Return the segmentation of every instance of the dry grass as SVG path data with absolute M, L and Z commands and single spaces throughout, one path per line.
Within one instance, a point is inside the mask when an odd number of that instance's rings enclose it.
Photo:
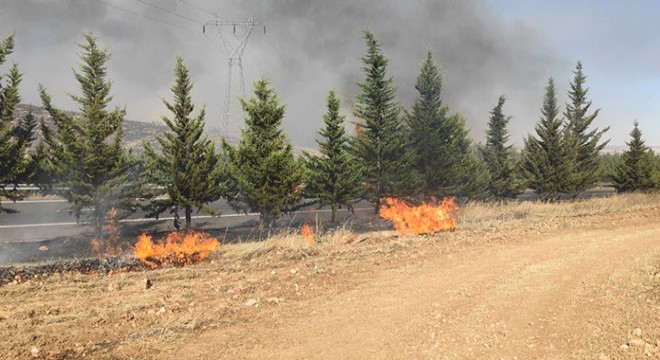
M 202 330 L 258 321 L 259 313 L 244 304 L 255 298 L 259 307 L 277 306 L 281 298 L 285 305 L 291 299 L 306 296 L 330 287 L 346 287 L 365 266 L 380 270 L 385 259 L 399 259 L 397 252 L 408 252 L 416 255 L 430 243 L 442 243 L 443 236 L 380 239 L 376 232 L 372 237 L 380 241 L 357 243 L 367 235 L 352 233 L 350 223 L 333 230 L 323 231 L 319 226 L 315 226 L 316 244 L 309 244 L 297 230 L 279 234 L 264 241 L 224 245 L 205 262 L 190 267 L 161 269 L 142 272 L 104 275 L 88 275 L 66 274 L 34 279 L 22 284 L 11 284 L 0 288 L 0 358 L 30 358 L 33 347 L 39 351 L 38 357 L 49 359 L 77 358 L 87 353 L 87 358 L 117 359 L 130 358 L 156 358 Z M 483 229 L 490 231 L 491 227 L 512 228 L 511 224 L 522 224 L 531 229 L 547 219 L 561 219 L 597 215 L 660 212 L 660 195 L 645 195 L 633 194 L 601 199 L 549 204 L 526 202 L 499 205 L 471 203 L 461 207 L 459 227 L 445 246 L 457 246 L 459 238 L 472 238 Z M 651 314 L 649 309 L 660 309 L 660 298 L 638 298 L 639 293 L 652 286 L 657 296 L 660 280 L 657 271 L 659 254 L 649 254 L 644 263 L 640 263 L 640 271 L 632 275 L 624 274 L 612 279 L 613 288 L 621 285 L 621 293 L 611 293 L 613 301 L 626 301 L 612 311 L 625 311 L 630 320 L 626 327 L 607 330 L 620 333 L 621 342 L 627 341 L 627 335 L 642 318 L 659 314 Z M 642 330 L 660 340 L 660 317 L 656 327 Z M 319 284 L 302 288 L 303 281 L 309 281 L 320 273 Z M 494 235 L 492 239 L 506 238 L 512 232 L 508 229 L 505 235 Z M 144 288 L 147 277 L 155 285 L 150 289 Z M 657 299 L 651 308 L 647 299 Z M 628 289 L 640 289 L 636 294 Z M 406 246 L 396 245 L 405 241 Z M 656 268 L 650 267 L 654 260 Z
M 615 213 L 619 214 L 632 211 L 646 210 L 651 211 L 660 211 L 660 194 L 628 194 L 616 195 L 605 198 L 598 198 L 568 202 L 559 202 L 551 203 L 526 201 L 522 202 L 515 201 L 499 204 L 494 203 L 470 202 L 460 207 L 459 216 L 459 226 L 470 228 L 475 228 L 504 225 L 514 222 L 555 218 L 576 217 L 607 214 Z

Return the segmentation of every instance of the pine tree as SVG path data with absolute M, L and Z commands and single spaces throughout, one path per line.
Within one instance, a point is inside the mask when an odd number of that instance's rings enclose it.
M 358 84 L 361 90 L 357 98 L 355 114 L 357 133 L 353 143 L 353 149 L 364 170 L 363 180 L 365 184 L 364 198 L 374 203 L 376 215 L 379 211 L 381 199 L 385 197 L 398 197 L 411 194 L 418 189 L 418 179 L 413 169 L 414 154 L 407 145 L 406 134 L 399 116 L 400 109 L 395 100 L 395 91 L 392 78 L 386 78 L 388 60 L 383 54 L 379 44 L 371 32 L 365 30 L 364 35 L 367 45 L 367 53 L 362 59 L 364 63 L 363 71 L 365 75 L 364 81 Z
M 25 116 L 15 121 L 16 106 L 21 102 L 18 90 L 22 77 L 16 64 L 13 64 L 7 74 L 7 82 L 4 86 L 0 82 L 0 195 L 15 202 L 20 196 L 17 190 L 18 185 L 31 182 L 34 172 L 34 166 L 35 162 L 28 150 L 34 138 L 33 132 L 36 122 L 31 112 Z M 13 36 L 8 36 L 0 45 L 0 65 L 4 64 L 7 58 L 13 51 L 14 44 Z M 14 213 L 16 210 L 5 208 L 0 203 L 0 212 Z
M 568 155 L 564 146 L 563 132 L 561 127 L 563 120 L 559 117 L 560 112 L 556 97 L 554 81 L 550 78 L 547 85 L 541 112 L 542 116 L 535 128 L 536 137 L 529 135 L 525 141 L 523 156 L 521 168 L 528 187 L 535 191 L 541 199 L 551 201 L 557 199 L 567 175 L 566 163 Z
M 148 143 L 143 144 L 147 158 L 147 172 L 151 183 L 164 186 L 169 199 L 165 201 L 154 201 L 155 213 L 160 213 L 173 206 L 178 216 L 178 210 L 183 208 L 185 215 L 185 229 L 189 230 L 191 226 L 191 218 L 193 209 L 212 214 L 216 213 L 205 205 L 222 197 L 222 169 L 219 155 L 216 153 L 214 143 L 203 135 L 205 110 L 203 108 L 196 117 L 191 117 L 194 107 L 191 96 L 192 84 L 188 70 L 185 66 L 181 57 L 177 57 L 174 72 L 176 80 L 171 89 L 174 97 L 173 102 L 163 101 L 164 105 L 172 114 L 174 118 L 162 117 L 169 130 L 156 138 L 161 148 L 158 152 Z
M 433 59 L 431 51 L 429 51 L 426 58 L 421 67 L 415 87 L 419 94 L 412 107 L 412 111 L 406 114 L 406 120 L 409 128 L 411 146 L 414 150 L 415 158 L 414 166 L 422 179 L 421 191 L 425 196 L 442 197 L 461 195 L 476 195 L 471 183 L 476 180 L 474 171 L 477 164 L 477 160 L 470 148 L 471 144 L 463 119 L 459 114 L 448 115 L 449 109 L 442 104 L 441 96 L 442 84 L 442 77 L 439 66 Z
M 633 129 L 630 134 L 631 138 L 629 142 L 627 142 L 628 148 L 622 155 L 622 160 L 616 170 L 616 175 L 612 178 L 617 192 L 649 191 L 660 188 L 660 185 L 654 177 L 654 155 L 651 149 L 645 145 L 645 141 L 642 138 L 642 133 L 638 126 L 638 122 L 635 120 Z
M 352 211 L 352 204 L 359 197 L 361 190 L 360 180 L 362 175 L 356 159 L 350 152 L 348 138 L 345 134 L 344 121 L 346 117 L 339 114 L 340 106 L 340 101 L 334 90 L 330 90 L 327 99 L 327 113 L 323 115 L 324 127 L 317 133 L 322 137 L 317 142 L 321 156 L 316 156 L 305 153 L 306 160 L 305 195 L 314 199 L 318 199 L 320 206 L 331 206 L 331 222 L 335 222 L 337 209 L 345 206 Z
M 274 89 L 270 88 L 267 80 L 263 79 L 256 82 L 254 86 L 254 96 L 248 100 L 240 100 L 246 116 L 241 140 L 237 146 L 231 146 L 223 140 L 223 147 L 226 153 L 227 189 L 227 200 L 236 209 L 260 212 L 259 228 L 263 229 L 264 225 L 269 225 L 299 199 L 303 170 L 302 163 L 294 159 L 292 146 L 281 129 L 285 106 L 280 105 Z
M 593 113 L 588 114 L 592 103 L 587 98 L 588 90 L 585 86 L 586 77 L 583 73 L 582 63 L 578 62 L 574 74 L 574 78 L 570 86 L 569 97 L 570 101 L 567 105 L 564 115 L 566 119 L 565 134 L 565 148 L 568 153 L 568 172 L 564 186 L 564 192 L 569 192 L 574 199 L 582 192 L 594 186 L 597 181 L 600 167 L 599 152 L 606 146 L 609 141 L 599 143 L 602 136 L 610 127 L 600 130 L 596 129 L 590 130 L 591 125 L 599 113 L 600 109 L 596 109 Z
M 507 198 L 515 198 L 521 191 L 521 187 L 519 181 L 516 176 L 513 158 L 513 150 L 511 145 L 506 145 L 509 137 L 507 127 L 510 117 L 506 117 L 503 113 L 503 106 L 506 100 L 504 96 L 500 96 L 498 103 L 491 111 L 491 115 L 488 126 L 486 144 L 482 149 L 482 153 L 490 175 L 490 180 L 488 188 L 490 195 L 498 201 Z
M 75 78 L 80 85 L 81 96 L 71 95 L 72 100 L 79 104 L 79 115 L 73 115 L 57 109 L 52 104 L 51 98 L 44 88 L 40 88 L 41 98 L 44 106 L 54 120 L 55 129 L 44 128 L 44 139 L 48 152 L 48 167 L 54 176 L 53 183 L 53 190 L 71 203 L 70 211 L 79 218 L 84 207 L 92 207 L 91 222 L 99 237 L 107 213 L 113 207 L 123 209 L 128 207 L 132 198 L 134 182 L 131 177 L 132 157 L 123 150 L 121 144 L 123 135 L 122 128 L 126 109 L 116 108 L 110 112 L 107 108 L 112 98 L 110 94 L 111 84 L 106 78 L 107 74 L 106 62 L 110 59 L 107 51 L 98 47 L 95 38 L 89 34 L 84 34 L 85 42 L 80 45 L 82 63 L 79 71 L 74 71 Z

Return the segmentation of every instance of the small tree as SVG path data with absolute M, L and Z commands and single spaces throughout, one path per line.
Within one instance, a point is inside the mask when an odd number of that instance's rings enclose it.
M 237 146 L 232 146 L 223 140 L 223 147 L 226 153 L 227 189 L 227 200 L 236 209 L 260 212 L 259 228 L 263 229 L 265 224 L 269 225 L 290 206 L 296 203 L 300 196 L 299 190 L 301 185 L 303 169 L 302 164 L 294 159 L 292 146 L 288 141 L 281 128 L 285 107 L 280 104 L 274 90 L 270 88 L 267 80 L 263 79 L 256 82 L 254 86 L 254 96 L 248 100 L 240 100 L 246 116 L 241 140 Z
M 585 87 L 586 78 L 582 70 L 582 64 L 578 62 L 574 74 L 574 78 L 570 86 L 569 96 L 570 100 L 566 107 L 565 115 L 566 119 L 564 147 L 568 153 L 568 172 L 564 184 L 564 192 L 569 192 L 574 199 L 582 192 L 594 186 L 600 173 L 600 164 L 599 153 L 610 140 L 600 143 L 601 136 L 610 129 L 607 126 L 604 130 L 591 129 L 591 125 L 599 113 L 599 109 L 588 115 L 592 102 L 587 99 L 588 88 Z
M 660 185 L 654 177 L 654 155 L 651 149 L 645 145 L 645 141 L 642 138 L 642 133 L 638 126 L 638 122 L 635 120 L 633 129 L 630 134 L 631 138 L 629 142 L 627 142 L 628 148 L 622 155 L 622 160 L 617 168 L 613 181 L 617 192 L 648 191 L 660 188 Z
M 406 116 L 410 137 L 410 145 L 414 150 L 415 159 L 414 164 L 416 170 L 422 180 L 421 191 L 425 196 L 443 197 L 459 195 L 468 195 L 475 196 L 476 187 L 472 186 L 477 177 L 475 170 L 478 162 L 471 149 L 471 142 L 468 135 L 463 118 L 458 114 L 448 115 L 449 109 L 443 105 L 441 100 L 442 78 L 440 67 L 433 59 L 431 51 L 429 51 L 425 60 L 422 64 L 415 87 L 419 94 L 413 105 L 412 109 Z
M 506 117 L 503 113 L 503 106 L 506 100 L 504 96 L 500 96 L 498 103 L 491 111 L 491 115 L 488 126 L 486 144 L 481 150 L 490 175 L 489 192 L 492 197 L 498 200 L 509 198 L 513 198 L 521 192 L 521 186 L 519 181 L 516 176 L 513 159 L 513 150 L 511 145 L 506 145 L 509 137 L 507 127 L 510 117 Z
M 529 135 L 525 140 L 523 156 L 521 163 L 521 168 L 528 187 L 535 191 L 541 199 L 551 201 L 557 199 L 567 175 L 566 164 L 568 160 L 568 154 L 564 146 L 563 132 L 561 128 L 563 120 L 559 116 L 560 112 L 555 91 L 554 80 L 550 78 L 547 85 L 541 112 L 542 116 L 535 129 L 536 137 Z
M 7 82 L 4 86 L 0 82 L 0 195 L 15 202 L 19 197 L 17 190 L 18 185 L 30 182 L 34 173 L 34 166 L 35 162 L 28 152 L 31 143 L 34 139 L 33 132 L 36 122 L 31 112 L 16 121 L 15 118 L 16 106 L 21 102 L 18 90 L 21 79 L 21 75 L 16 64 L 13 64 L 7 73 Z M 13 36 L 8 36 L 0 45 L 0 65 L 4 64 L 6 57 L 12 53 L 14 45 Z M 0 203 L 0 212 L 15 213 L 14 209 L 4 208 Z
M 320 206 L 331 206 L 331 221 L 335 222 L 337 209 L 345 206 L 352 211 L 352 203 L 356 201 L 361 191 L 360 179 L 362 175 L 356 159 L 349 150 L 348 138 L 345 134 L 344 122 L 345 116 L 339 114 L 340 102 L 333 89 L 327 96 L 327 113 L 323 116 L 324 126 L 318 133 L 322 139 L 317 141 L 321 156 L 316 156 L 305 153 L 306 160 L 305 195 L 318 200 Z
M 381 199 L 390 196 L 399 196 L 411 193 L 418 189 L 417 178 L 413 168 L 414 154 L 408 145 L 405 132 L 399 117 L 400 110 L 399 106 L 395 101 L 395 91 L 392 78 L 387 78 L 386 73 L 388 61 L 381 51 L 380 45 L 371 32 L 365 30 L 364 35 L 367 45 L 367 53 L 362 59 L 364 63 L 363 71 L 365 75 L 364 81 L 358 84 L 361 90 L 357 98 L 355 114 L 357 133 L 353 143 L 353 149 L 364 170 L 363 178 L 365 185 L 364 197 L 374 203 L 376 215 L 379 211 Z
M 188 70 L 185 66 L 181 57 L 177 57 L 174 71 L 176 80 L 171 89 L 174 97 L 173 102 L 163 101 L 167 109 L 173 114 L 173 118 L 161 117 L 169 129 L 163 136 L 155 137 L 161 148 L 157 151 L 150 144 L 145 142 L 144 147 L 147 158 L 147 174 L 151 183 L 164 186 L 167 192 L 168 199 L 164 201 L 154 201 L 154 213 L 161 213 L 172 206 L 177 214 L 181 207 L 185 214 L 185 229 L 190 230 L 193 209 L 212 214 L 216 213 L 205 205 L 222 197 L 222 168 L 219 156 L 215 151 L 215 144 L 203 134 L 205 112 L 203 108 L 195 118 L 191 116 L 194 109 L 191 97 L 192 86 Z
M 98 237 L 105 220 L 105 216 L 112 207 L 126 208 L 133 197 L 134 191 L 131 170 L 133 163 L 133 158 L 122 149 L 122 126 L 125 114 L 125 109 L 116 108 L 111 111 L 106 110 L 112 98 L 110 94 L 111 84 L 106 78 L 107 74 L 106 62 L 110 59 L 107 51 L 99 48 L 94 37 L 86 33 L 85 42 L 80 47 L 82 51 L 80 72 L 74 71 L 75 78 L 80 85 L 81 96 L 71 95 L 72 99 L 79 104 L 80 115 L 73 115 L 57 109 L 52 105 L 51 98 L 44 88 L 40 88 L 41 98 L 44 106 L 54 120 L 55 129 L 44 128 L 44 142 L 48 149 L 48 167 L 54 176 L 53 183 L 53 190 L 71 203 L 70 210 L 79 218 L 84 207 L 92 207 L 91 218 Z

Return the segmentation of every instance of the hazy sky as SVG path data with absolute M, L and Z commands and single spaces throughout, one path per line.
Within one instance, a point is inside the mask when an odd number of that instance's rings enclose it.
M 207 126 L 220 128 L 227 80 L 227 60 L 217 28 L 208 26 L 202 34 L 202 24 L 215 19 L 211 12 L 223 20 L 255 18 L 267 25 L 254 27 L 242 60 L 248 93 L 255 78 L 268 77 L 288 109 L 284 122 L 291 140 L 297 145 L 313 147 L 328 90 L 335 87 L 344 100 L 344 112 L 350 115 L 350 104 L 357 91 L 356 83 L 362 79 L 360 59 L 365 51 L 362 30 L 368 27 L 383 44 L 383 50 L 390 60 L 390 75 L 394 77 L 401 105 L 408 108 L 415 97 L 414 82 L 427 49 L 431 49 L 444 74 L 443 98 L 453 112 L 464 113 L 473 138 L 482 142 L 490 110 L 501 93 L 508 97 L 504 111 L 511 116 L 511 141 L 518 145 L 538 120 L 544 87 L 550 75 L 555 78 L 562 105 L 577 60 L 582 60 L 594 108 L 603 109 L 595 124 L 599 127 L 612 126 L 607 135 L 613 145 L 625 145 L 634 120 L 638 120 L 649 145 L 660 146 L 660 28 L 660 2 L 633 0 L 628 1 L 458 0 L 453 1 L 393 0 L 352 1 L 293 0 L 267 1 L 248 0 L 3 0 L 0 4 L 0 36 L 16 32 L 16 50 L 10 60 L 17 62 L 25 77 L 20 92 L 25 103 L 39 104 L 37 88 L 40 83 L 47 87 L 57 107 L 76 110 L 66 94 L 79 92 L 71 71 L 79 62 L 77 45 L 85 31 L 91 31 L 110 52 L 109 75 L 113 83 L 114 105 L 126 106 L 129 119 L 156 123 L 165 111 L 160 98 L 169 99 L 175 55 L 182 54 L 194 80 L 193 102 L 207 107 Z M 241 96 L 237 66 L 233 75 L 231 132 L 237 132 L 243 122 L 236 99 Z M 221 28 L 222 35 L 234 46 L 233 28 Z

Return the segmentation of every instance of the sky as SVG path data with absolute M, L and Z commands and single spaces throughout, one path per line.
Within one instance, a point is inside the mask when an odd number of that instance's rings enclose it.
M 242 96 L 239 66 L 232 66 L 232 76 L 228 77 L 228 58 L 223 38 L 231 49 L 245 32 L 245 27 L 215 26 L 208 24 L 216 19 L 221 21 L 254 19 L 257 23 L 249 37 L 242 61 L 247 96 L 254 81 L 263 77 L 270 81 L 287 110 L 283 124 L 291 141 L 298 146 L 315 148 L 316 131 L 321 127 L 327 93 L 334 87 L 343 100 L 343 111 L 351 121 L 351 105 L 357 93 L 365 47 L 361 32 L 368 28 L 382 44 L 382 50 L 389 59 L 389 75 L 393 77 L 401 107 L 409 109 L 416 95 L 414 83 L 427 50 L 431 50 L 443 73 L 443 101 L 452 111 L 463 114 L 475 142 L 484 142 L 489 113 L 502 93 L 508 98 L 503 111 L 510 116 L 510 142 L 519 147 L 538 121 L 545 84 L 553 76 L 561 104 L 566 104 L 568 88 L 577 60 L 583 63 L 593 107 L 602 109 L 593 126 L 600 128 L 611 127 L 604 137 L 614 146 L 626 146 L 634 119 L 638 121 L 648 145 L 660 147 L 660 23 L 654 17 L 660 13 L 660 2 L 636 0 L 625 1 L 466 0 L 441 1 L 409 0 L 333 1 L 311 0 L 6 0 L 0 1 L 0 37 L 15 32 L 16 48 L 10 59 L 18 64 L 23 76 L 21 95 L 24 103 L 39 105 L 38 86 L 43 83 L 60 109 L 77 110 L 67 95 L 80 93 L 72 72 L 79 64 L 79 47 L 84 32 L 91 32 L 112 55 L 107 70 L 113 85 L 113 106 L 126 107 L 129 120 L 159 123 L 161 115 L 168 115 L 161 99 L 170 99 L 175 55 L 182 55 L 194 82 L 193 101 L 198 107 L 205 106 L 207 128 L 238 134 L 243 122 L 238 100 Z M 225 94 L 230 93 L 230 120 L 225 128 L 223 120 Z M 7 63 L 0 70 L 7 72 Z

